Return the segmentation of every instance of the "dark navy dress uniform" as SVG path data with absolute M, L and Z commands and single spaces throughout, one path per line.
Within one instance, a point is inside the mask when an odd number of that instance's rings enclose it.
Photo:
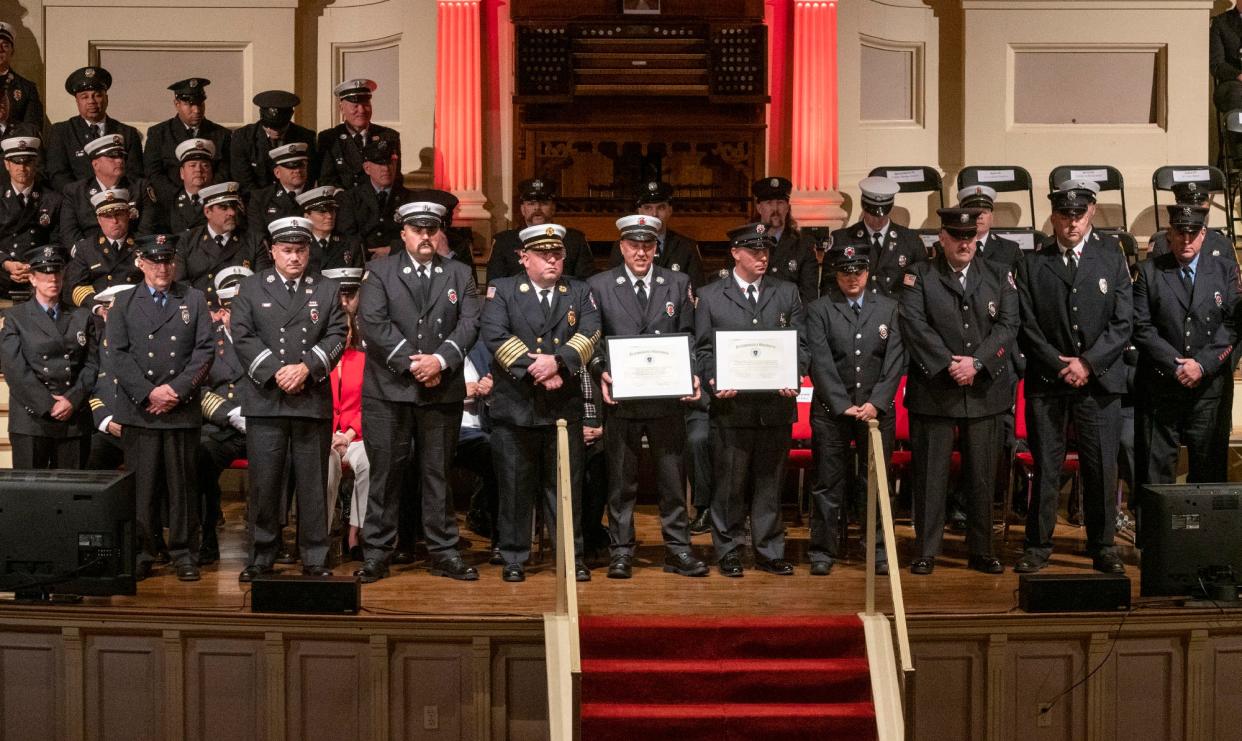
M 770 257 L 767 275 L 793 283 L 799 290 L 803 303 L 808 304 L 819 296 L 819 264 L 814 253 L 814 243 L 810 235 L 786 225 L 782 231 Z M 726 260 L 727 266 L 718 273 L 721 278 L 726 278 L 733 265 L 733 261 L 731 256 Z
M 281 514 L 287 475 L 293 479 L 299 515 L 299 548 L 304 570 L 321 569 L 326 565 L 329 547 L 325 496 L 333 410 L 329 374 L 344 352 L 347 326 L 339 301 L 337 284 L 316 274 L 303 274 L 290 293 L 284 279 L 273 267 L 245 279 L 232 305 L 231 324 L 235 347 L 249 379 L 243 386 L 242 402 L 247 421 L 247 453 L 252 493 L 248 521 L 252 540 L 248 567 L 270 570 L 281 547 Z M 289 394 L 278 388 L 274 376 L 283 366 L 305 363 L 310 371 L 301 393 Z
M 10 68 L 3 76 L 3 84 L 9 103 L 9 124 L 26 124 L 38 131 L 43 129 L 44 107 L 37 84 L 16 72 Z
M 608 519 L 612 558 L 633 557 L 636 546 L 634 510 L 638 494 L 638 466 L 646 434 L 649 452 L 654 462 L 663 541 L 670 557 L 691 552 L 685 496 L 685 450 L 686 444 L 685 405 L 677 399 L 631 400 L 604 406 L 604 442 L 608 471 Z M 624 264 L 593 276 L 588 283 L 599 307 L 604 337 L 681 334 L 694 335 L 694 299 L 688 275 L 652 263 L 643 279 L 643 303 L 636 292 L 636 286 Z M 609 361 L 600 343 L 596 356 L 599 373 L 606 369 Z M 703 575 L 707 569 L 697 564 Z M 623 239 L 627 227 L 622 225 Z M 693 356 L 693 339 L 689 343 Z
M 914 265 L 927 260 L 927 250 L 917 232 L 909 228 L 890 222 L 885 227 L 883 231 L 872 235 L 861 220 L 843 229 L 834 230 L 831 236 L 834 244 L 867 243 L 871 255 L 869 287 L 869 294 L 897 297 L 903 288 L 905 276 L 913 271 Z M 875 236 L 879 237 L 878 244 Z
M 309 129 L 294 123 L 289 123 L 283 133 L 275 141 L 269 138 L 261 123 L 250 123 L 232 132 L 230 147 L 230 176 L 240 184 L 245 192 L 252 192 L 276 182 L 272 172 L 274 165 L 268 153 L 271 149 L 293 143 L 305 143 L 308 148 L 307 152 L 311 163 L 318 162 L 315 147 L 315 133 Z
M 10 186 L 6 187 L 0 200 L 0 249 L 5 260 L 28 261 L 36 247 L 48 244 L 64 245 L 60 237 L 60 213 L 63 200 L 60 194 L 37 181 L 25 198 Z
M 1214 229 L 1207 229 L 1201 253 L 1205 258 L 1222 259 L 1237 266 L 1237 256 L 1235 250 L 1228 237 L 1224 234 Z M 1170 251 L 1167 232 L 1161 231 L 1153 235 L 1145 258 L 1150 260 L 1166 254 Z
M 59 302 L 52 308 L 55 318 L 34 297 L 8 310 L 0 323 L 0 356 L 10 393 L 8 428 L 13 450 L 13 468 L 18 469 L 82 469 L 87 462 L 91 434 L 90 407 L 86 402 L 94 386 L 98 370 L 98 342 L 90 313 Z M 72 416 L 64 421 L 53 419 L 50 413 L 55 402 L 53 395 L 63 396 L 75 407 Z M 31 269 L 38 270 L 41 262 L 58 272 L 64 264 L 55 247 L 48 247 L 56 259 L 44 261 L 37 255 Z
M 139 180 L 144 172 L 141 137 L 137 129 L 108 117 L 102 126 L 96 125 L 100 132 L 95 134 L 83 118 L 76 116 L 51 126 L 46 148 L 46 159 L 47 175 L 53 187 L 63 192 L 72 183 L 92 178 L 94 174 L 89 157 L 84 150 L 85 145 L 96 138 L 111 134 L 119 134 L 123 137 L 126 154 L 126 177 Z
M 169 119 L 153 125 L 147 130 L 147 137 L 143 152 L 145 177 L 157 188 L 175 190 L 181 185 L 180 169 L 181 163 L 176 154 L 176 148 L 188 139 L 197 138 L 209 139 L 215 146 L 215 154 L 212 160 L 212 172 L 215 183 L 230 180 L 230 156 L 231 132 L 219 124 L 204 118 L 194 133 L 176 116 Z
M 486 278 L 489 284 L 500 278 L 517 275 L 526 273 L 519 260 L 522 243 L 519 237 L 520 229 L 510 229 L 499 232 L 494 236 L 487 268 Z M 565 261 L 565 274 L 585 281 L 595 273 L 594 260 L 589 244 L 583 231 L 567 227 L 564 244 L 566 254 Z
M 319 132 L 314 146 L 319 158 L 319 167 L 317 173 L 311 173 L 319 185 L 333 185 L 346 189 L 367 183 L 369 179 L 363 169 L 363 149 L 384 140 L 400 156 L 400 134 L 395 130 L 372 122 L 364 132 L 351 133 L 344 122 L 335 127 Z
M 203 294 L 183 283 L 172 283 L 161 302 L 145 282 L 117 297 L 106 322 L 107 351 L 103 366 L 120 380 L 113 419 L 123 427 L 122 438 L 126 469 L 135 473 L 138 529 L 140 538 L 139 570 L 148 570 L 155 556 L 156 526 L 163 520 L 169 529 L 168 548 L 179 577 L 197 577 L 199 498 L 196 483 L 196 451 L 202 422 L 200 388 L 207 380 L 213 357 L 213 335 L 209 311 Z M 167 383 L 179 397 L 176 407 L 162 414 L 151 414 L 146 408 L 151 391 Z M 161 495 L 167 499 L 167 520 L 161 518 Z M 144 249 L 144 255 L 159 254 L 154 244 Z
M 159 204 L 160 217 L 164 223 L 155 226 L 170 233 L 179 234 L 189 229 L 202 226 L 206 223 L 201 197 L 190 194 L 183 188 L 176 190 L 165 188 L 157 190 L 157 200 Z
M 337 230 L 344 234 L 357 237 L 368 250 L 386 246 L 400 239 L 402 224 L 396 219 L 397 209 L 411 201 L 410 192 L 396 181 L 382 197 L 367 178 L 363 183 L 348 190 L 340 196 L 340 208 L 337 219 Z
M 143 277 L 142 271 L 134 264 L 138 254 L 135 238 L 131 236 L 113 242 L 100 235 L 93 238 L 84 238 L 72 246 L 70 260 L 65 272 L 63 297 L 75 306 L 90 306 L 93 295 L 115 285 L 139 283 Z
M 1131 280 L 1126 258 L 1115 239 L 1092 230 L 1083 242 L 1076 269 L 1053 237 L 1026 258 L 1019 274 L 1022 314 L 1019 343 L 1026 359 L 1025 394 L 1029 440 L 1035 460 L 1034 493 L 1027 519 L 1024 561 L 1039 569 L 1051 554 L 1059 495 L 1060 474 L 1067 448 L 1067 427 L 1072 423 L 1076 433 L 1088 550 L 1093 554 L 1111 552 L 1114 538 L 1118 451 L 1120 440 L 1122 395 L 1128 390 L 1123 354 L 1131 342 L 1133 311 Z M 1090 378 L 1082 388 L 1073 388 L 1058 376 L 1065 365 L 1058 357 L 1080 357 L 1090 368 Z M 1020 561 L 1018 570 L 1027 570 Z
M 100 367 L 96 382 L 88 401 L 93 429 L 90 438 L 89 456 L 84 467 L 89 470 L 117 470 L 123 464 L 124 450 L 121 437 L 115 436 L 108 432 L 108 423 L 115 421 L 116 398 L 119 391 L 119 383 L 116 377 L 104 370 L 104 348 L 100 347 Z M 97 336 L 103 335 L 103 322 L 96 322 Z
M 206 224 L 181 233 L 178 243 L 176 280 L 183 281 L 204 292 L 211 306 L 219 306 L 215 294 L 215 280 L 218 273 L 228 267 L 239 266 L 254 270 L 262 269 L 259 264 L 263 258 L 268 266 L 272 263 L 267 242 L 263 236 L 237 230 L 227 235 L 213 235 Z M 222 241 L 215 237 L 223 237 Z
M 423 265 L 403 250 L 371 261 L 360 287 L 358 327 L 367 344 L 361 406 L 367 426 L 364 441 L 371 466 L 370 491 L 363 534 L 365 565 L 381 575 L 397 544 L 402 478 L 407 467 L 414 466 L 421 493 L 421 520 L 427 549 L 434 565 L 458 558 L 458 530 L 447 479 L 459 434 L 465 392 L 464 361 L 477 337 L 482 306 L 471 266 L 435 255 Z M 410 371 L 411 354 L 438 355 L 444 363 L 437 385 L 427 386 L 419 382 Z M 411 203 L 406 217 L 424 224 L 439 223 L 438 215 L 421 209 L 425 204 Z M 402 543 L 401 548 L 413 550 L 413 543 Z
M 779 396 L 776 392 L 743 392 L 733 398 L 714 397 L 710 404 L 711 431 L 716 463 L 715 491 L 711 503 L 713 541 L 723 569 L 740 556 L 746 517 L 750 513 L 752 543 L 759 566 L 768 565 L 783 573 L 793 573 L 785 562 L 785 529 L 781 518 L 780 495 L 789 448 L 791 426 L 796 418 L 796 399 Z M 767 276 L 761 278 L 756 303 L 752 304 L 737 283 L 734 273 L 701 289 L 695 313 L 695 328 L 698 371 L 706 393 L 714 390 L 710 382 L 716 377 L 715 331 L 796 329 L 799 333 L 798 377 L 803 376 L 807 363 L 803 332 L 803 308 L 797 284 Z M 736 245 L 740 240 L 761 241 L 735 229 L 730 235 Z M 729 568 L 730 576 L 741 576 L 740 561 L 735 569 Z M 747 225 L 751 232 L 762 225 Z
M 920 573 L 929 573 L 941 549 L 950 471 L 949 466 L 956 431 L 962 456 L 963 485 L 967 490 L 967 548 L 973 562 L 993 569 L 991 537 L 993 491 L 1002 438 L 1002 415 L 1012 408 L 1014 383 L 1008 348 L 1012 346 L 1019 322 L 1018 292 L 1010 276 L 984 259 L 973 258 L 966 269 L 965 288 L 944 255 L 938 255 L 934 260 L 917 262 L 906 278 L 899 298 L 904 343 L 910 359 L 905 403 L 910 412 L 914 470 L 915 565 Z M 948 374 L 953 355 L 975 357 L 977 373 L 971 386 L 961 386 Z M 942 209 L 942 217 L 949 220 L 970 210 Z M 967 218 L 973 231 L 974 218 Z
M 1188 483 L 1224 482 L 1228 480 L 1228 452 L 1233 392 L 1233 351 L 1237 342 L 1236 313 L 1238 297 L 1238 267 L 1228 260 L 1212 259 L 1201 252 L 1186 267 L 1171 253 L 1141 263 L 1134 287 L 1134 344 L 1139 348 L 1136 387 L 1144 391 L 1136 399 L 1136 485 L 1174 483 L 1180 446 L 1187 445 L 1189 466 Z M 1176 379 L 1177 358 L 1191 358 L 1203 368 L 1203 378 L 1195 388 L 1187 388 Z M 1195 220 L 1192 214 L 1191 228 L 1201 228 Z
M 667 230 L 659 244 L 653 260 L 653 265 L 675 272 L 684 273 L 690 279 L 691 287 L 698 290 L 704 283 L 705 278 L 699 246 L 693 239 L 672 230 Z M 621 266 L 623 260 L 618 242 L 614 242 L 609 258 L 609 267 Z
M 268 186 L 251 192 L 246 207 L 248 221 L 247 232 L 258 234 L 266 234 L 271 223 L 279 219 L 303 216 L 304 208 L 296 202 L 297 196 L 306 189 L 305 187 L 297 193 L 286 190 L 278 181 Z
M 95 207 L 90 200 L 98 194 L 110 190 L 123 190 L 128 191 L 132 214 L 135 210 L 138 215 L 131 218 L 130 231 L 135 237 L 155 233 L 158 220 L 158 197 L 154 189 L 141 179 L 125 175 L 113 188 L 105 188 L 93 176 L 72 183 L 64 189 L 60 226 L 60 237 L 63 244 L 72 244 L 84 238 L 94 237 L 101 234 Z
M 831 564 L 841 557 L 839 527 L 844 506 L 851 494 L 865 502 L 870 441 L 868 424 L 843 413 L 847 409 L 870 402 L 877 411 L 886 462 L 889 458 L 895 442 L 895 397 L 900 380 L 906 369 L 906 358 L 895 299 L 863 291 L 857 302 L 852 302 L 834 285 L 807 307 L 805 329 L 814 392 L 811 403 L 811 423 L 816 475 L 812 496 L 815 507 L 811 520 L 810 561 Z M 881 536 L 875 539 L 877 562 L 886 562 Z M 840 265 L 847 261 L 836 247 L 827 257 Z M 856 313 L 852 304 L 860 302 Z
M 217 321 L 213 323 L 214 339 L 214 359 L 201 399 L 203 423 L 196 455 L 197 459 L 198 487 L 201 499 L 202 546 L 200 550 L 200 563 L 211 563 L 219 558 L 216 528 L 221 518 L 219 477 L 235 460 L 246 458 L 246 435 L 232 424 L 231 418 L 240 413 L 241 401 L 241 385 L 246 382 L 245 371 L 238 358 L 230 333 L 222 321 Z
M 490 286 L 481 319 L 480 339 L 492 354 L 494 387 L 490 400 L 494 464 L 500 487 L 500 521 L 498 546 L 507 565 L 522 565 L 529 559 L 532 505 L 543 499 L 549 522 L 556 522 L 556 424 L 558 419 L 567 420 L 574 515 L 575 553 L 584 555 L 580 526 L 583 449 L 582 431 L 583 397 L 580 374 L 586 369 L 600 336 L 600 317 L 588 283 L 563 275 L 551 289 L 552 309 L 546 317 L 536 287 L 524 273 L 498 279 Z M 552 392 L 533 382 L 527 373 L 532 360 L 527 353 L 556 355 L 563 385 Z

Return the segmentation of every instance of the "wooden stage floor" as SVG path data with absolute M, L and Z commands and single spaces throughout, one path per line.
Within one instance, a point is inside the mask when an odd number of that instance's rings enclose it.
M 850 539 L 850 560 L 838 563 L 830 577 L 811 577 L 806 559 L 808 528 L 789 525 L 786 553 L 798 569 L 793 577 L 780 577 L 748 568 L 743 579 L 727 579 L 714 570 L 707 578 L 689 578 L 663 573 L 658 518 L 653 506 L 643 506 L 636 517 L 640 547 L 632 580 L 606 579 L 606 559 L 596 563 L 591 583 L 579 584 L 579 609 L 584 613 L 777 614 L 807 614 L 862 611 L 864 604 L 864 570 L 856 536 Z M 522 584 L 503 583 L 499 567 L 487 564 L 486 541 L 463 527 L 463 537 L 471 542 L 465 558 L 480 569 L 478 582 L 459 582 L 429 575 L 427 561 L 393 568 L 393 576 L 363 588 L 363 616 L 374 618 L 419 618 L 435 620 L 531 620 L 554 608 L 554 578 L 551 552 L 541 561 L 537 553 Z M 244 566 L 244 504 L 236 500 L 225 503 L 226 522 L 221 533 L 222 562 L 204 568 L 200 583 L 179 583 L 167 567 L 157 569 L 153 577 L 141 583 L 135 597 L 87 598 L 81 607 L 114 613 L 139 612 L 166 613 L 222 612 L 250 615 L 247 585 L 238 584 L 237 575 Z M 901 577 L 908 612 L 916 616 L 997 616 L 1017 612 L 1018 577 L 1010 568 L 1020 554 L 1022 527 L 1016 526 L 998 552 L 1008 570 L 1000 577 L 966 570 L 964 540 L 959 533 L 945 533 L 945 552 L 932 575 L 919 577 L 902 568 Z M 1083 530 L 1063 523 L 1058 528 L 1051 572 L 1090 571 L 1090 560 L 1082 554 Z M 1138 552 L 1124 542 L 1119 548 L 1133 582 L 1135 600 L 1138 605 Z M 907 520 L 899 520 L 897 540 L 904 567 L 914 535 Z M 695 551 L 701 558 L 712 560 L 711 535 L 700 535 L 693 538 Z M 880 578 L 877 607 L 889 610 L 887 579 Z M 359 564 L 343 562 L 334 571 L 349 575 Z M 297 574 L 299 566 L 284 566 L 277 569 Z

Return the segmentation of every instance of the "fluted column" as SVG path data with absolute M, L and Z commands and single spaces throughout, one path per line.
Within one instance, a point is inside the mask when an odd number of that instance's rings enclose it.
M 437 0 L 436 93 L 434 120 L 434 180 L 436 187 L 450 191 L 460 199 L 458 218 L 464 220 L 489 218 L 484 208 L 486 200 L 482 192 L 482 98 L 480 28 L 480 0 Z
M 793 89 L 789 111 L 792 119 L 791 164 L 790 178 L 793 185 L 791 204 L 793 215 L 801 225 L 843 225 L 846 215 L 841 208 L 842 198 L 838 190 L 837 5 L 836 0 L 794 0 L 793 37 Z

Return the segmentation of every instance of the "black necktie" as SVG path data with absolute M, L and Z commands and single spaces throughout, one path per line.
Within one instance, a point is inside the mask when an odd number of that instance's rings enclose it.
M 381 190 L 376 193 L 377 201 L 381 218 L 381 223 L 386 220 L 385 215 L 388 200 L 389 192 L 388 190 Z
M 56 307 L 52 306 L 47 308 L 46 313 L 54 322 L 57 318 L 57 312 Z
M 290 297 L 293 297 L 295 293 L 297 284 L 294 280 L 291 279 L 286 281 L 286 287 Z
M 873 249 L 877 252 L 882 249 L 883 238 L 883 234 L 881 232 L 877 232 L 872 235 Z
M 325 239 L 316 240 L 319 249 L 321 253 L 325 253 L 327 250 L 328 241 Z
M 977 253 L 981 255 L 983 254 L 984 245 L 983 241 L 977 241 L 976 244 L 977 249 Z
M 861 310 L 861 306 L 857 303 L 851 303 L 851 307 L 853 312 L 856 317 L 860 316 Z
M 22 207 L 25 208 L 28 204 L 28 197 L 25 193 L 19 195 Z
M 193 206 L 199 207 L 201 203 L 199 195 L 196 193 L 190 195 L 190 199 Z
M 354 135 L 353 140 L 356 146 L 360 151 L 364 148 L 365 142 L 364 136 L 362 132 L 359 132 Z
M 226 242 L 226 236 L 222 234 L 215 236 L 215 241 L 220 249 L 224 249 Z
M 540 302 L 543 312 L 545 320 L 549 318 L 551 314 L 551 290 L 545 289 L 540 291 Z
M 155 291 L 153 294 L 153 298 L 156 304 L 162 308 L 165 306 L 165 293 L 162 291 Z
M 197 138 L 197 127 L 187 127 L 187 139 Z
M 1076 277 L 1076 273 L 1078 265 L 1078 258 L 1076 253 L 1072 250 L 1066 252 L 1066 261 L 1069 271 L 1071 279 L 1072 280 Z
M 747 286 L 747 291 L 746 291 L 748 300 L 753 306 L 757 306 L 757 291 L 755 286 L 752 284 Z
M 429 272 L 425 266 L 418 267 L 418 283 L 421 297 L 424 307 L 427 303 L 430 295 L 430 287 Z
M 100 138 L 102 135 L 101 128 L 99 124 L 91 124 L 89 127 L 92 140 Z
M 648 294 L 646 289 L 644 280 L 640 278 L 636 283 L 636 295 L 641 308 L 646 309 L 648 305 Z
M 1182 282 L 1188 296 L 1193 294 L 1193 287 L 1194 281 L 1192 272 L 1189 266 L 1182 267 L 1181 276 Z

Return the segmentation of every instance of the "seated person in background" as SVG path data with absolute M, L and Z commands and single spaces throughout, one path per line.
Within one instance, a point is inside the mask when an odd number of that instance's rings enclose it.
M 400 242 L 402 225 L 393 218 L 399 207 L 413 200 L 398 176 L 398 153 L 394 145 L 384 139 L 367 145 L 363 151 L 364 159 L 362 165 L 365 178 L 361 183 L 348 189 L 340 199 L 339 229 L 344 234 L 359 238 L 372 256 L 388 255 L 392 244 Z
M 1214 82 L 1213 100 L 1217 111 L 1222 114 L 1242 107 L 1242 9 L 1236 4 L 1212 19 L 1209 34 L 1209 70 Z M 1240 153 L 1235 148 L 1235 155 Z
M 349 526 L 347 542 L 351 560 L 362 560 L 362 528 L 365 520 L 369 489 L 369 464 L 362 436 L 361 399 L 365 353 L 363 341 L 357 329 L 358 292 L 363 272 L 361 267 L 343 267 L 323 270 L 324 277 L 338 280 L 341 306 L 347 316 L 348 330 L 345 350 L 340 361 L 331 371 L 330 380 L 333 399 L 333 430 L 328 468 L 327 505 L 328 525 L 331 532 L 344 467 L 348 466 L 354 475 L 352 494 L 349 500 Z
M 222 517 L 219 477 L 235 460 L 246 458 L 245 419 L 242 413 L 239 386 L 246 376 L 234 348 L 230 326 L 230 306 L 239 289 L 240 280 L 254 273 L 247 268 L 236 266 L 221 270 L 215 280 L 214 292 L 219 308 L 212 311 L 213 332 L 215 337 L 214 358 L 201 399 L 203 421 L 197 453 L 198 485 L 202 504 L 200 512 L 202 535 L 199 557 L 199 565 L 210 564 L 220 560 L 216 528 Z
M 15 40 L 13 25 L 0 21 L 0 78 L 6 89 L 6 93 L 3 97 L 10 111 L 9 121 L 13 124 L 23 124 L 36 130 L 42 129 L 44 108 L 37 85 L 12 69 L 11 64 L 14 53 Z M 12 136 L 6 126 L 0 136 Z
M 210 83 L 209 79 L 193 77 L 173 83 L 166 88 L 174 93 L 175 116 L 148 128 L 144 151 L 144 174 L 152 184 L 161 189 L 175 189 L 183 175 L 180 148 L 186 141 L 197 139 L 207 140 L 212 144 L 210 158 L 212 171 L 224 180 L 229 180 L 231 131 L 206 117 L 206 88 Z
M 92 199 L 99 231 L 98 235 L 80 238 L 72 247 L 70 260 L 65 272 L 63 294 L 76 306 L 88 305 L 93 294 L 117 285 L 140 282 L 143 273 L 136 265 L 138 253 L 132 228 L 130 194 L 124 188 L 99 191 Z
M 156 217 L 156 193 L 143 178 L 128 175 L 124 138 L 118 134 L 111 134 L 86 143 L 85 153 L 90 159 L 91 175 L 68 185 L 63 190 L 64 199 L 61 211 L 61 244 L 71 244 L 86 237 L 97 237 L 101 231 L 96 219 L 95 198 L 103 192 L 127 192 L 135 235 L 153 234 Z
M 186 140 L 177 146 L 175 151 L 180 163 L 176 184 L 164 179 L 156 184 L 158 201 L 160 205 L 156 227 L 160 230 L 177 233 L 203 224 L 205 220 L 201 190 L 212 184 L 214 177 L 213 161 L 215 146 L 209 139 L 196 138 Z
M 18 136 L 3 139 L 0 144 L 4 152 L 4 166 L 10 182 L 0 199 L 0 260 L 3 260 L 4 277 L 0 282 L 0 288 L 7 294 L 14 283 L 26 286 L 29 282 L 29 269 L 26 261 L 37 246 L 48 244 L 61 245 L 59 228 L 62 197 L 36 174 L 41 143 L 37 137 Z
M 273 163 L 269 156 L 270 150 L 295 142 L 307 144 L 311 162 L 315 161 L 315 132 L 292 122 L 295 107 L 301 103 L 299 96 L 286 91 L 270 90 L 257 93 L 251 101 L 258 107 L 259 118 L 257 122 L 244 125 L 232 133 L 229 155 L 230 159 L 230 175 L 247 192 L 269 186 L 273 181 Z
M 473 266 L 473 236 L 470 227 L 452 227 L 452 220 L 455 210 L 459 204 L 459 199 L 451 193 L 440 189 L 428 188 L 408 192 L 408 198 L 410 202 L 424 201 L 436 203 L 445 208 L 445 214 L 441 230 L 437 234 L 436 245 L 437 251 L 442 257 L 455 259 Z M 392 247 L 401 247 L 394 240 Z
M 114 418 L 118 388 L 118 382 L 115 376 L 102 368 L 107 348 L 100 342 L 100 367 L 89 403 L 92 416 L 92 425 L 95 430 L 92 434 L 90 452 L 85 468 L 89 470 L 116 470 L 123 464 L 123 450 L 121 441 L 122 427 Z M 102 337 L 103 329 L 107 314 L 118 294 L 134 288 L 134 284 L 121 284 L 94 295 L 92 305 L 97 336 Z
M 108 93 L 113 79 L 105 68 L 89 66 L 73 71 L 65 81 L 65 91 L 74 97 L 78 115 L 52 125 L 47 138 L 46 157 L 46 173 L 54 188 L 61 191 L 74 182 L 91 176 L 91 156 L 86 147 L 93 141 L 107 135 L 121 135 L 124 143 L 124 159 L 129 174 L 134 177 L 142 177 L 144 170 L 140 133 L 134 127 L 117 121 L 108 116 Z
M 295 199 L 304 208 L 304 216 L 312 224 L 312 235 L 309 270 L 322 271 L 348 267 L 360 268 L 364 265 L 365 255 L 360 240 L 355 236 L 338 229 L 340 198 L 344 191 L 334 186 L 321 186 L 304 192 Z
M 220 305 L 215 293 L 217 276 L 230 267 L 241 267 L 253 270 L 266 257 L 266 263 L 270 264 L 266 233 L 248 234 L 239 225 L 241 200 L 239 184 L 231 181 L 204 187 L 199 193 L 204 223 L 180 233 L 176 261 L 176 280 L 188 282 L 191 286 L 204 292 L 211 307 L 216 308 Z
M 1206 228 L 1201 254 L 1208 257 L 1224 259 L 1236 265 L 1237 257 L 1234 249 L 1228 237 L 1215 229 Z M 1196 207 L 1209 207 L 1210 193 L 1202 184 L 1194 182 L 1176 183 L 1172 189 L 1177 205 Z M 1154 234 L 1149 243 L 1146 258 L 1150 259 L 1158 257 L 1169 252 L 1169 231 L 1175 229 L 1170 223 L 1165 229 Z
M 268 226 L 274 221 L 292 216 L 302 217 L 303 209 L 295 199 L 308 187 L 308 148 L 306 144 L 296 142 L 269 150 L 268 155 L 273 163 L 272 173 L 276 182 L 263 188 L 251 192 L 247 203 L 248 229 L 253 234 L 267 234 Z

